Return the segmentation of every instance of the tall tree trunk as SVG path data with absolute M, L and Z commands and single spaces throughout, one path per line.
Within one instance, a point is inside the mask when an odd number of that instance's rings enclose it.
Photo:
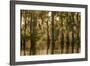
M 74 20 L 75 22 L 74 17 L 74 13 L 72 13 L 72 24 L 73 22 L 72 27 L 72 44 L 71 42 L 72 46 L 72 53 L 74 53 L 75 41 L 74 30 Z
M 37 22 L 37 16 L 36 15 L 32 17 L 34 18 L 33 24 L 33 28 L 32 39 L 32 55 L 35 55 L 36 53 L 36 40 L 37 32 L 36 28 Z
M 60 42 L 61 46 L 60 44 L 61 48 L 61 55 L 63 53 L 64 49 L 64 38 L 63 27 L 63 18 L 61 14 L 61 35 L 60 39 L 61 41 Z
M 74 33 L 72 31 L 72 43 L 71 41 L 72 47 L 72 53 L 74 53 L 74 43 L 75 45 L 74 37 Z
M 48 51 L 50 44 L 50 40 L 49 33 L 49 29 L 48 20 L 47 23 L 47 53 L 48 55 Z
M 54 49 L 55 45 L 54 34 L 54 18 L 55 12 L 52 12 L 52 45 L 51 50 L 51 54 L 54 54 Z
M 70 47 L 69 40 L 69 35 L 67 31 L 66 40 L 66 53 L 69 53 L 69 45 Z
M 31 22 L 30 26 L 31 36 L 30 41 L 31 39 L 30 44 L 31 42 L 30 54 L 31 55 L 35 55 L 36 53 L 36 46 L 35 48 L 36 40 L 36 24 L 37 20 L 35 19 L 38 17 L 34 16 L 33 15 L 31 11 Z M 32 19 L 34 19 L 33 23 L 32 20 Z
M 67 21 L 66 25 L 67 23 L 66 29 L 67 27 L 66 32 L 67 30 L 66 35 L 66 53 L 69 53 L 70 42 L 68 41 L 70 40 L 69 37 L 69 16 L 68 15 L 69 13 L 67 11 L 66 17 L 67 15 L 66 19 L 67 17 Z
M 77 37 L 77 42 L 78 40 L 77 45 L 76 52 L 79 53 L 80 49 L 80 38 L 78 34 Z
M 30 53 L 29 53 L 31 56 L 32 52 L 32 12 L 29 14 L 31 14 L 31 18 L 30 25 Z
M 79 31 L 80 27 L 80 24 L 78 24 L 79 23 L 79 19 L 78 16 L 79 16 L 77 12 L 77 28 L 78 29 L 77 32 L 78 30 L 77 35 L 77 45 L 76 52 L 79 53 L 80 49 L 80 38 L 79 33 L 80 29 Z
M 63 53 L 64 49 L 64 34 L 62 30 L 61 37 L 61 43 L 60 41 L 61 45 L 61 55 Z
M 25 20 L 25 24 L 24 35 L 24 55 L 26 55 L 26 18 Z

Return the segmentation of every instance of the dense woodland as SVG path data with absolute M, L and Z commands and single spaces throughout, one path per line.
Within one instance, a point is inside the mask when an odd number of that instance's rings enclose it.
M 21 25 L 20 29 L 21 33 L 20 32 L 21 37 L 20 54 L 21 56 L 34 55 L 40 55 L 57 54 L 65 54 L 80 53 L 80 28 L 81 16 L 79 12 L 73 12 L 51 11 L 43 11 L 27 10 L 21 10 L 20 13 L 20 24 L 21 22 L 20 27 Z

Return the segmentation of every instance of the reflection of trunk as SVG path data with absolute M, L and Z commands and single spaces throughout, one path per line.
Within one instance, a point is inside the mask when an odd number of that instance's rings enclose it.
M 24 35 L 24 55 L 26 55 L 26 18 L 25 20 L 25 24 Z
M 66 53 L 69 53 L 69 45 L 70 47 L 69 42 L 69 35 L 67 31 L 66 40 Z
M 74 53 L 74 33 L 72 31 L 72 43 L 71 41 L 72 47 L 72 53 Z
M 47 53 L 48 55 L 48 51 L 50 44 L 50 40 L 49 33 L 49 29 L 48 20 L 47 23 Z
M 77 37 L 77 45 L 76 52 L 79 53 L 80 47 L 80 38 L 78 34 Z
M 51 54 L 54 54 L 54 49 L 55 45 L 54 36 L 54 16 L 55 12 L 52 12 L 52 45 L 51 50 Z
M 63 53 L 64 47 L 64 34 L 62 30 L 61 37 L 61 43 L 60 41 L 61 45 L 61 53 Z
M 33 33 L 31 37 L 31 43 L 32 41 L 31 46 L 31 55 L 35 55 L 36 51 L 34 50 L 36 50 L 35 47 L 34 35 Z

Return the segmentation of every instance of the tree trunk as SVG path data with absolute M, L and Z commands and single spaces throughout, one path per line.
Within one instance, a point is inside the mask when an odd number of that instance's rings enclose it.
M 63 19 L 61 15 L 61 36 L 60 40 L 62 40 L 60 42 L 61 46 L 60 44 L 61 48 L 61 55 L 63 53 L 64 47 L 64 38 L 63 27 Z
M 61 37 L 61 43 L 60 41 L 61 45 L 61 55 L 63 53 L 64 47 L 64 35 L 62 30 Z
M 74 26 L 75 22 L 74 17 L 74 13 L 72 13 L 72 21 L 71 19 L 72 23 L 71 21 L 72 25 L 72 44 L 71 42 L 72 46 L 72 53 L 74 53 L 74 48 L 75 50 L 74 46 L 75 48 L 75 41 L 74 30 Z
M 24 55 L 26 55 L 26 18 L 25 20 L 25 24 L 24 35 Z
M 80 47 L 80 38 L 79 33 L 80 29 L 79 31 L 80 27 L 79 20 L 78 16 L 79 16 L 77 12 L 77 30 L 78 28 L 77 32 L 78 30 L 77 35 L 77 45 L 76 52 L 79 53 Z
M 32 13 L 31 11 L 31 16 L 30 27 L 30 53 L 29 53 L 31 56 L 32 52 Z
M 48 55 L 48 51 L 50 44 L 50 42 L 49 31 L 48 20 L 47 22 L 47 53 Z
M 66 32 L 67 30 L 66 35 L 66 53 L 69 53 L 70 42 L 68 41 L 70 40 L 69 37 L 69 16 L 68 15 L 69 13 L 67 11 L 67 18 L 66 16 L 67 20 L 67 21 L 66 25 L 67 23 L 66 29 L 67 27 Z
M 72 53 L 74 53 L 74 42 L 75 44 L 74 37 L 74 33 L 72 31 L 72 43 L 71 41 L 72 47 Z
M 33 28 L 32 39 L 32 55 L 35 55 L 36 53 L 36 42 L 37 32 L 36 28 L 37 22 L 37 16 L 36 15 L 32 17 L 34 18 L 33 24 Z
M 54 49 L 55 45 L 54 36 L 54 18 L 55 12 L 52 12 L 52 45 L 51 50 L 51 54 L 54 54 Z
M 69 53 L 69 45 L 70 47 L 69 40 L 69 35 L 67 31 L 66 40 L 66 53 Z

